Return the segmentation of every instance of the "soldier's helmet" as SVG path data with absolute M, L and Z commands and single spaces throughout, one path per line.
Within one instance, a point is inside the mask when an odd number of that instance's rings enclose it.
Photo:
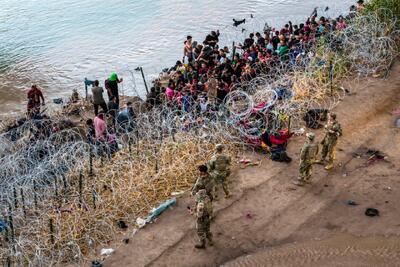
M 222 152 L 223 148 L 224 148 L 223 144 L 217 144 L 215 148 L 217 152 Z
M 334 113 L 329 113 L 329 115 L 334 121 L 336 119 L 337 115 Z
M 311 132 L 310 132 L 306 134 L 306 136 L 310 141 L 311 139 L 311 141 L 315 139 L 315 134 Z

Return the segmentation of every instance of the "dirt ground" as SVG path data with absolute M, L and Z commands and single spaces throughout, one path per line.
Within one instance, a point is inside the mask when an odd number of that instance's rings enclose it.
M 291 180 L 297 177 L 299 152 L 306 137 L 299 136 L 292 139 L 287 151 L 294 161 L 288 165 L 271 161 L 263 155 L 245 152 L 243 157 L 262 160 L 260 166 L 234 170 L 231 178 L 232 198 L 219 200 L 215 205 L 216 217 L 212 225 L 215 245 L 204 250 L 197 250 L 193 247 L 196 241 L 194 218 L 189 215 L 186 206 L 192 202 L 187 193 L 179 199 L 173 209 L 167 211 L 153 224 L 147 226 L 132 236 L 132 228 L 126 234 L 131 236 L 129 244 L 120 244 L 115 253 L 104 261 L 104 267 L 137 266 L 338 266 L 400 266 L 400 161 L 400 129 L 394 127 L 395 118 L 390 111 L 400 107 L 400 64 L 395 64 L 388 80 L 366 79 L 351 88 L 352 94 L 345 97 L 335 109 L 343 128 L 344 134 L 339 141 L 335 168 L 328 172 L 319 165 L 315 166 L 312 184 L 301 188 L 292 185 Z M 369 149 L 376 149 L 387 155 L 386 159 L 367 164 L 368 157 L 364 153 Z M 366 217 L 363 212 L 369 207 L 377 208 L 380 212 L 380 217 Z M 317 139 L 321 140 L 324 132 L 316 130 Z M 355 206 L 348 205 L 348 199 L 359 204 Z

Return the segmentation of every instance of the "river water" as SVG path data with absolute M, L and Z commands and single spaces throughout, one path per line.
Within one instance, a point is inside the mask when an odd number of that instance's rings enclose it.
M 183 42 L 189 33 L 194 39 L 201 42 L 209 31 L 219 29 L 221 33 L 221 45 L 231 45 L 233 40 L 240 41 L 252 31 L 261 31 L 266 21 L 272 26 L 281 27 L 289 20 L 295 23 L 304 22 L 306 17 L 310 15 L 314 7 L 319 7 L 319 15 L 327 15 L 336 16 L 346 11 L 354 1 L 302 0 L 136 0 L 11 0 L 0 0 L 0 117 L 26 109 L 26 93 L 32 83 L 42 86 L 48 104 L 52 98 L 69 96 L 74 88 L 84 93 L 83 78 L 98 79 L 102 83 L 111 71 L 117 71 L 124 80 L 122 87 L 122 93 L 130 95 L 145 95 L 144 85 L 140 74 L 133 69 L 142 65 L 148 82 L 158 74 L 162 68 L 173 65 L 177 60 L 182 58 Z M 232 18 L 241 19 L 246 18 L 246 23 L 236 28 L 232 25 Z M 329 11 L 324 11 L 328 5 Z

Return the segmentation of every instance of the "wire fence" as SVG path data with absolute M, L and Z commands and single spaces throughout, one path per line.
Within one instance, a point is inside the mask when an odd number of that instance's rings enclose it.
M 169 197 L 171 193 L 189 189 L 195 178 L 196 166 L 208 160 L 216 143 L 225 143 L 229 154 L 235 156 L 247 143 L 246 139 L 259 137 L 263 131 L 276 132 L 289 125 L 293 131 L 305 126 L 304 115 L 310 109 L 321 108 L 331 110 L 347 93 L 340 85 L 341 80 L 354 79 L 387 72 L 389 67 L 398 54 L 399 32 L 395 27 L 396 21 L 387 9 L 378 13 L 355 17 L 345 30 L 331 32 L 295 59 L 276 66 L 257 66 L 258 74 L 256 78 L 240 83 L 228 94 L 219 108 L 206 115 L 200 114 L 194 105 L 188 110 L 177 110 L 165 104 L 151 110 L 138 114 L 136 119 L 117 126 L 116 140 L 110 143 L 92 144 L 87 141 L 83 130 L 69 125 L 62 116 L 54 116 L 40 120 L 21 121 L 0 135 L 0 226 L 1 238 L 0 259 L 4 265 L 29 266 L 49 266 L 73 261 L 81 264 L 99 246 L 107 244 L 118 230 L 117 222 L 122 220 L 132 225 L 138 216 L 143 216 L 155 206 Z M 391 22 L 382 22 L 382 16 L 391 17 Z

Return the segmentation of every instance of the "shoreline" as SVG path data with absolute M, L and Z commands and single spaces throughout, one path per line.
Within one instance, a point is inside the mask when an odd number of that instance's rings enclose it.
M 74 235 L 82 235 L 97 245 L 105 240 L 110 240 L 116 231 L 115 220 L 124 220 L 133 225 L 136 218 L 143 215 L 154 205 L 163 201 L 175 191 L 186 190 L 192 183 L 195 176 L 195 166 L 207 160 L 215 143 L 225 143 L 232 155 L 236 155 L 239 151 L 235 144 L 252 147 L 248 139 L 259 136 L 259 131 L 267 129 L 274 133 L 292 123 L 293 129 L 298 129 L 304 125 L 301 119 L 305 113 L 299 108 L 310 109 L 314 103 L 330 109 L 338 104 L 341 96 L 347 92 L 339 88 L 341 79 L 351 77 L 349 69 L 341 69 L 343 58 L 328 54 L 332 49 L 329 42 L 322 52 L 312 48 L 315 60 L 303 60 L 309 65 L 301 66 L 292 72 L 290 68 L 270 78 L 267 73 L 241 82 L 242 87 L 228 93 L 229 98 L 225 102 L 225 110 L 211 110 L 204 116 L 196 110 L 185 111 L 185 90 L 179 98 L 175 98 L 179 91 L 174 92 L 171 99 L 159 109 L 155 108 L 145 113 L 138 113 L 134 120 L 137 131 L 125 131 L 117 135 L 117 142 L 123 144 L 122 149 L 114 155 L 104 155 L 97 145 L 80 139 L 75 140 L 73 129 L 58 130 L 46 137 L 47 133 L 39 130 L 50 130 L 49 125 L 38 129 L 38 138 L 28 145 L 26 149 L 34 151 L 39 148 L 37 156 L 30 159 L 29 163 L 33 166 L 32 172 L 22 173 L 26 183 L 42 179 L 44 170 L 49 172 L 48 181 L 43 180 L 43 187 L 34 190 L 27 195 L 25 199 L 34 199 L 37 190 L 41 191 L 40 196 L 48 200 L 50 208 L 44 218 L 37 218 L 34 213 L 28 214 L 40 224 L 34 224 L 46 233 L 47 218 L 54 220 L 58 234 L 56 243 L 63 244 L 68 240 L 79 248 L 79 256 L 84 251 L 93 251 L 94 247 L 89 246 L 81 239 L 76 239 Z M 35 169 L 37 160 L 42 157 L 63 163 L 53 169 L 43 165 L 41 169 Z M 73 197 L 66 197 L 61 203 L 58 196 L 59 192 L 70 192 Z M 2 166 L 13 175 L 20 171 L 12 165 Z M 67 219 L 70 225 L 76 225 L 79 230 L 67 231 L 64 223 Z M 274 115 L 271 120 L 274 124 L 255 115 L 261 113 L 270 119 L 270 113 Z M 66 177 L 70 187 L 57 191 Z M 293 93 L 278 95 L 278 89 L 283 87 Z M 209 95 L 210 87 L 206 92 L 211 104 L 212 96 L 217 103 L 219 95 Z M 54 199 L 54 188 L 45 187 L 48 182 L 55 183 L 56 196 Z M 364 70 L 355 62 L 349 61 L 355 70 Z M 335 76 L 329 79 L 329 65 L 335 70 Z M 20 219 L 23 214 L 17 208 L 13 215 Z M 177 79 L 185 75 L 178 65 Z M 312 77 L 305 76 L 302 69 L 311 70 Z M 14 147 L 8 147 L 15 154 L 22 152 Z M 376 70 L 372 61 L 369 71 L 373 74 Z M 93 238 L 92 234 L 99 234 L 98 229 L 103 229 L 102 235 Z M 248 55 L 245 68 L 253 59 Z M 90 179 L 93 169 L 96 177 L 95 181 Z M 287 73 L 294 75 L 289 78 L 292 85 L 288 84 Z M 48 153 L 38 146 L 48 146 Z M 40 236 L 26 236 L 41 241 Z M 356 18 L 352 30 L 357 30 Z M 29 227 L 22 222 L 20 229 Z M 19 164 L 24 164 L 24 153 Z M 144 200 L 142 191 L 148 193 Z M 40 203 L 40 209 L 45 207 L 45 203 Z M 334 64 L 327 64 L 333 58 Z M 92 107 L 86 106 L 87 113 Z M 70 140 L 63 145 L 62 140 Z M 13 192 L 8 184 L 9 189 L 8 194 Z M 6 157 L 2 157 L 3 161 L 7 163 Z M 6 194 L 2 200 L 8 200 Z M 317 100 L 322 97 L 322 104 Z M 34 211 L 39 208 L 35 204 Z M 287 59 L 279 58 L 282 62 Z M 58 146 L 59 151 L 54 150 Z

